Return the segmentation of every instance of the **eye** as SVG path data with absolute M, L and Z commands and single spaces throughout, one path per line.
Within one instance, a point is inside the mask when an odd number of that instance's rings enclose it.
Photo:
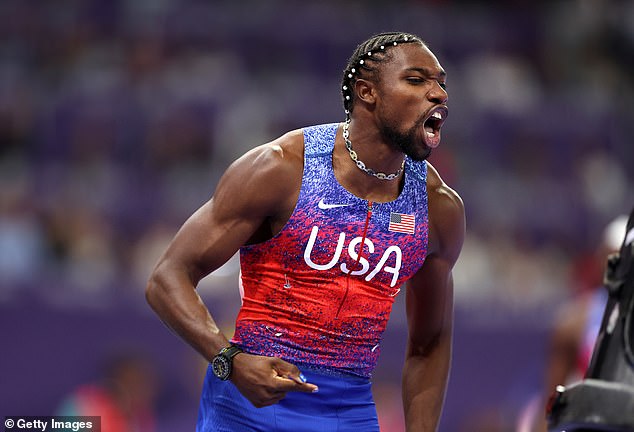
M 441 82 L 439 81 L 438 83 L 440 87 L 444 90 L 447 90 L 447 84 L 445 82 Z
M 423 78 L 419 77 L 409 77 L 405 79 L 412 84 L 419 84 L 424 83 L 425 80 Z

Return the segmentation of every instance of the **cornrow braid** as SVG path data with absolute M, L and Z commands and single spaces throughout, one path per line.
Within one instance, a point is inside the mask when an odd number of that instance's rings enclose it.
M 359 45 L 355 50 L 350 58 L 344 71 L 341 86 L 344 109 L 348 118 L 353 109 L 354 101 L 354 95 L 353 88 L 357 79 L 366 77 L 377 78 L 377 68 L 378 64 L 383 63 L 391 59 L 389 48 L 405 43 L 416 43 L 425 44 L 420 38 L 412 34 L 399 32 L 388 32 L 375 35 Z

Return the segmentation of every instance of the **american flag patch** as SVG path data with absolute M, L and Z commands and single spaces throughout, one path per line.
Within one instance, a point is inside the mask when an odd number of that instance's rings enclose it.
M 390 216 L 390 220 L 388 228 L 388 231 L 409 234 L 414 234 L 415 230 L 415 216 L 411 214 L 403 214 L 399 213 L 391 212 Z

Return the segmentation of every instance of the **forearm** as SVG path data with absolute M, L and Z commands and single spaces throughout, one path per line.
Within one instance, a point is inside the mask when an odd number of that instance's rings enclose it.
M 443 406 L 450 366 L 451 350 L 451 338 L 449 334 L 434 341 L 433 346 L 424 349 L 408 346 L 402 380 L 402 391 L 404 412 L 407 432 L 433 432 L 437 430 Z
M 177 271 L 160 264 L 154 272 L 148 283 L 146 290 L 146 299 L 152 308 L 166 325 L 208 360 L 210 361 L 228 342 L 227 338 L 222 334 L 202 300 L 196 291 L 193 283 L 186 273 Z

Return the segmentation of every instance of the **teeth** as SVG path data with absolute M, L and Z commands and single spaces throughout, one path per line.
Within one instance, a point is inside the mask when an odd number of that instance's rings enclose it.
M 438 119 L 442 119 L 442 114 L 441 116 L 440 112 L 434 112 L 431 117 Z

